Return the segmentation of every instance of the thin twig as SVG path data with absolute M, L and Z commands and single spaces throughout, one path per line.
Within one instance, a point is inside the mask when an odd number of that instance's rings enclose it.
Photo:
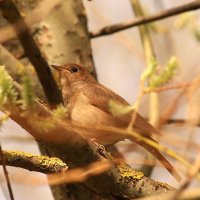
M 155 53 L 149 30 L 148 26 L 146 25 L 138 26 L 140 35 L 141 38 L 145 56 L 146 63 L 146 67 L 148 67 L 150 65 L 152 57 L 155 57 Z M 159 113 L 158 109 L 159 101 L 158 93 L 151 92 L 150 94 L 149 103 L 149 121 L 153 126 L 157 125 L 157 124 L 159 117 Z M 146 175 L 150 177 L 156 162 L 156 159 L 151 154 L 147 153 L 146 157 L 154 160 L 154 165 L 149 166 L 144 163 L 141 168 L 141 169 L 145 174 Z M 136 17 L 143 17 L 144 15 L 142 7 L 139 1 L 137 0 L 131 0 L 131 4 L 134 11 Z M 144 87 L 140 89 L 144 91 Z
M 184 90 L 180 92 L 175 96 L 176 97 L 171 98 L 171 103 L 166 106 L 162 112 L 159 122 L 159 126 L 163 126 L 162 125 L 167 123 L 168 119 L 170 119 L 173 115 L 177 111 L 178 107 L 180 101 L 184 95 L 186 91 Z
M 187 122 L 186 119 L 169 119 L 164 121 L 166 122 L 163 124 L 186 124 L 187 126 Z M 200 123 L 196 124 L 195 125 L 195 126 L 200 127 Z M 148 120 L 147 118 L 146 120 Z
M 145 137 L 138 133 L 133 130 L 127 129 L 126 130 L 119 128 L 113 127 L 111 126 L 101 125 L 94 127 L 90 127 L 89 125 L 85 125 L 77 124 L 73 123 L 74 127 L 88 129 L 88 131 L 97 130 L 116 132 L 117 133 L 125 136 L 126 138 L 127 136 L 138 140 L 139 141 L 145 142 L 147 144 L 157 149 L 162 152 L 166 153 L 167 154 L 171 157 L 183 164 L 186 168 L 190 168 L 192 165 L 180 155 L 169 148 L 166 147 L 160 144 L 159 144 L 151 139 Z M 200 172 L 197 176 L 197 177 L 200 181 Z M 63 126 L 64 124 L 66 122 L 63 122 Z
M 130 122 L 129 123 L 127 127 L 127 130 L 132 130 L 134 124 L 136 119 L 137 113 L 139 109 L 141 102 L 142 98 L 144 95 L 143 91 L 144 87 L 144 81 L 141 81 L 140 83 L 140 87 L 138 96 L 135 104 L 134 105 L 134 110 L 131 116 Z
M 151 88 L 153 89 L 149 88 L 145 88 L 144 91 L 144 93 L 148 93 L 153 91 L 154 92 L 163 92 L 167 90 L 182 89 L 189 87 L 193 85 L 193 83 L 184 83 L 186 84 L 174 85 L 164 86 L 156 88 Z
M 58 88 L 50 70 L 47 62 L 40 51 L 29 30 L 27 25 L 21 16 L 17 8 L 14 3 L 10 0 L 1 0 L 0 3 L 0 11 L 1 9 L 3 15 L 12 25 L 22 45 L 27 56 L 33 65 L 37 73 L 39 79 L 46 95 L 49 104 L 53 106 L 62 102 L 62 98 L 61 93 Z
M 87 179 L 93 177 L 91 176 L 96 176 L 101 174 L 107 171 L 113 167 L 113 163 L 107 160 L 103 161 L 96 161 L 89 164 L 85 166 L 77 167 L 68 170 L 61 173 L 59 172 L 55 173 L 47 174 L 48 182 L 49 185 L 56 185 L 73 183 L 77 182 L 80 183 L 86 181 L 87 181 Z M 21 177 L 21 175 L 19 174 L 14 175 L 11 180 L 17 183 L 19 183 L 27 185 L 34 185 L 38 186 L 41 185 L 46 184 L 46 180 L 40 177 L 32 177 L 30 174 L 30 178 L 25 177 Z
M 6 163 L 4 155 L 2 150 L 1 143 L 0 145 L 0 155 L 3 171 L 5 176 L 8 189 L 10 197 L 11 200 L 14 200 L 14 197 L 10 181 L 7 169 L 6 168 Z
M 167 90 L 178 89 L 183 89 L 192 87 L 196 87 L 194 86 L 197 85 L 197 88 L 200 83 L 200 76 L 198 76 L 196 77 L 189 83 L 183 83 L 175 85 L 161 86 L 162 87 L 152 88 L 144 88 L 144 93 L 148 93 L 152 91 L 157 92 L 162 92 Z
M 94 38 L 111 34 L 136 26 L 141 25 L 155 21 L 161 20 L 165 18 L 177 15 L 181 13 L 199 9 L 200 7 L 200 0 L 195 0 L 195 1 L 170 9 L 160 12 L 159 12 L 156 14 L 145 17 L 140 17 L 135 19 L 128 22 L 120 23 L 108 26 L 105 27 L 95 32 L 91 32 L 90 35 L 91 38 Z
M 200 154 L 199 154 L 191 167 L 191 168 L 188 172 L 187 178 L 181 186 L 179 190 L 177 191 L 172 199 L 173 200 L 179 199 L 179 197 L 183 191 L 187 188 L 188 188 L 188 187 L 193 179 L 198 173 L 200 168 Z

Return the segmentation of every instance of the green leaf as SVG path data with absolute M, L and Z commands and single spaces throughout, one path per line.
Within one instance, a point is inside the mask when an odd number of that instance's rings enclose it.
M 53 113 L 54 117 L 59 118 L 67 118 L 68 116 L 67 108 L 62 104 L 61 104 L 59 105 L 58 105 L 56 109 L 53 110 Z
M 128 113 L 133 110 L 133 109 L 134 108 L 129 105 L 127 105 L 121 104 L 115 101 L 111 100 L 110 100 L 108 104 L 110 112 L 111 112 L 113 116 L 118 116 Z
M 155 74 L 158 64 L 157 65 L 157 61 L 153 56 L 150 61 L 150 62 L 147 67 L 144 71 L 141 76 L 141 80 L 143 80 L 143 81 L 147 79 L 148 78 L 149 78 Z
M 30 78 L 26 75 L 25 75 L 22 80 L 22 84 L 21 99 L 22 104 L 24 109 L 25 109 L 33 105 L 34 101 L 34 95 L 32 87 Z
M 4 66 L 0 66 L 0 105 L 2 106 L 9 103 L 17 103 L 17 92 L 14 88 L 13 85 L 13 81 L 10 76 L 5 69 L 5 67 Z
M 194 27 L 192 31 L 195 38 L 199 43 L 200 41 L 200 29 L 197 28 L 199 27 Z
M 6 114 L 0 117 L 0 129 L 4 123 L 9 119 L 9 114 Z
M 178 62 L 176 57 L 171 57 L 167 65 L 161 73 L 160 75 L 156 75 L 153 77 L 152 78 L 149 85 L 150 88 L 155 88 L 167 83 L 168 82 L 172 79 L 174 75 L 176 70 L 178 67 Z
M 187 26 L 192 24 L 195 18 L 195 14 L 191 12 L 187 12 L 189 13 L 184 13 L 179 16 L 178 20 L 175 21 L 175 24 L 176 28 L 181 29 L 186 27 Z

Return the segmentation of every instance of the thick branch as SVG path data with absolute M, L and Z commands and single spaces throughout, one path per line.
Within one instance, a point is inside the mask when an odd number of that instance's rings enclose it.
M 196 189 L 192 188 L 194 189 L 190 189 L 183 191 L 183 192 L 178 198 L 178 200 L 195 200 L 200 199 L 200 192 L 199 188 L 194 188 Z M 139 200 L 161 200 L 159 199 L 166 200 L 173 200 L 173 199 L 175 196 L 176 192 L 169 192 L 169 193 L 157 195 L 152 195 L 154 196 L 146 197 Z
M 200 8 L 200 0 L 196 0 L 192 2 L 181 6 L 178 6 L 174 8 L 163 11 L 156 14 L 145 17 L 141 17 L 137 18 L 134 20 L 124 23 L 120 23 L 108 26 L 105 27 L 95 32 L 91 32 L 90 35 L 91 38 L 94 38 L 111 34 L 124 30 L 130 28 L 140 25 L 141 25 L 155 21 L 156 21 L 169 17 L 177 15 L 181 13 L 189 11 L 196 10 Z
M 39 156 L 23 152 L 17 151 L 3 151 L 4 158 L 6 162 L 6 165 L 11 166 L 18 167 L 26 169 L 30 171 L 35 171 L 43 173 L 57 173 L 66 171 L 68 169 L 67 165 L 60 160 L 60 159 L 53 157 L 51 158 L 47 156 Z M 2 162 L 0 159 L 0 164 L 2 164 Z
M 12 25 L 22 45 L 27 56 L 33 65 L 37 73 L 39 79 L 42 85 L 48 101 L 51 105 L 55 105 L 63 101 L 62 100 L 61 94 L 58 88 L 46 61 L 39 49 L 30 32 L 27 25 L 24 21 L 16 7 L 14 3 L 10 0 L 3 0 L 1 1 L 0 2 L 0 10 L 2 11 L 3 15 Z

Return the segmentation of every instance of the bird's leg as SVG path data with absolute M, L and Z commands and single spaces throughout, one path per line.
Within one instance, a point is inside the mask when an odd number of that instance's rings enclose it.
M 105 155 L 106 149 L 106 147 L 104 145 L 97 143 L 95 138 L 91 138 L 90 141 L 97 147 L 97 151 L 101 156 L 106 157 Z

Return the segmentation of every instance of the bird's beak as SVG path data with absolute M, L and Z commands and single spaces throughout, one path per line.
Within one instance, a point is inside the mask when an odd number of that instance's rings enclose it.
M 58 71 L 61 71 L 62 70 L 62 66 L 54 65 L 49 65 Z

